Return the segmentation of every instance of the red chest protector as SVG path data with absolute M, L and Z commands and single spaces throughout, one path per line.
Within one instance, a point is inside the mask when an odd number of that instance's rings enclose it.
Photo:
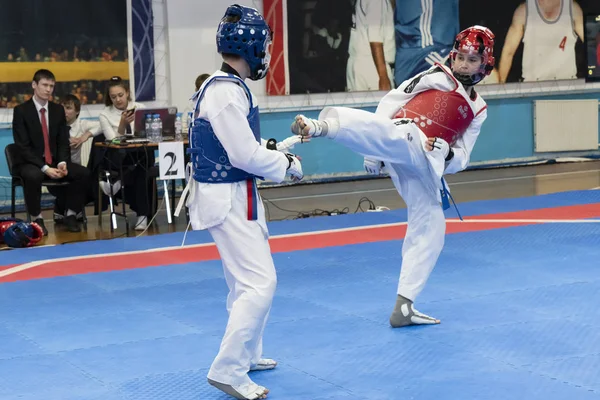
M 401 109 L 397 113 L 393 118 L 408 118 L 414 121 L 427 137 L 439 137 L 443 139 L 452 146 L 464 133 L 474 118 L 474 114 L 467 100 L 461 94 L 454 91 L 450 92 L 441 91 L 432 89 L 418 94 L 413 98 Z

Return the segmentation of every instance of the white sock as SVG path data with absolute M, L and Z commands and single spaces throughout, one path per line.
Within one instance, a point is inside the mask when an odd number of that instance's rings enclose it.
M 39 216 L 33 216 L 33 215 L 31 216 L 32 220 L 40 219 L 44 219 L 43 218 L 42 214 L 37 215 Z
M 76 216 L 76 214 L 73 210 L 69 209 L 68 208 L 66 216 L 68 217 L 69 216 Z

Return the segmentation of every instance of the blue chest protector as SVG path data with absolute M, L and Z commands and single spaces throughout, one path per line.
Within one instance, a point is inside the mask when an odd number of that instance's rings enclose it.
M 250 107 L 247 119 L 256 140 L 260 145 L 260 127 L 258 106 L 254 107 L 250 90 L 242 80 L 233 74 L 226 76 L 214 76 L 205 84 L 201 90 L 194 95 L 195 106 L 189 142 L 190 146 L 188 152 L 191 156 L 193 171 L 193 177 L 197 182 L 212 183 L 229 183 L 258 178 L 243 170 L 232 167 L 228 155 L 223 146 L 215 134 L 209 121 L 202 118 L 197 118 L 199 107 L 207 87 L 216 81 L 229 81 L 238 84 L 245 90 L 249 100 Z

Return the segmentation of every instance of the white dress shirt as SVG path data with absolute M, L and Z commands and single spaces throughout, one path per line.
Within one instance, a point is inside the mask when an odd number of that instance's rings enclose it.
M 80 137 L 87 132 L 91 132 L 92 136 L 77 148 L 71 148 L 71 162 L 84 166 L 87 166 L 93 142 L 93 138 L 102 132 L 100 129 L 100 122 L 98 121 L 83 120 L 78 117 L 74 122 L 70 124 L 70 137 L 75 138 Z
M 45 119 L 46 125 L 48 129 L 48 136 L 49 134 L 49 117 L 48 102 L 47 102 L 43 105 L 38 102 L 35 96 L 32 97 L 32 98 L 37 111 L 38 115 L 40 119 L 40 123 L 42 123 L 40 110 L 45 108 Z M 44 172 L 51 166 L 45 165 L 40 169 Z M 61 165 L 61 164 L 65 164 L 66 166 L 66 162 L 62 162 L 58 163 L 57 167 Z

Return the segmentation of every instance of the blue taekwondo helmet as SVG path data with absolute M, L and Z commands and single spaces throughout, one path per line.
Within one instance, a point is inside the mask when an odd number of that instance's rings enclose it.
M 250 68 L 250 79 L 255 80 L 260 80 L 266 76 L 269 66 L 270 59 L 269 46 L 271 44 L 272 36 L 271 29 L 263 17 L 256 9 L 235 4 L 228 7 L 218 27 L 216 38 L 218 52 L 237 55 L 243 58 L 248 64 Z

